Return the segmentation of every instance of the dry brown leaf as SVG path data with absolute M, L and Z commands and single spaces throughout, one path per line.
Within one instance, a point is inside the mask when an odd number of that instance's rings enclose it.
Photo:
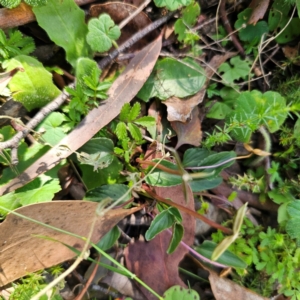
M 107 2 L 109 3 L 98 4 L 92 5 L 89 11 L 91 17 L 98 17 L 100 14 L 105 13 L 109 14 L 116 24 L 119 24 L 137 9 L 137 7 L 132 5 L 121 2 Z M 118 44 L 121 44 L 132 37 L 133 33 L 135 33 L 141 30 L 151 24 L 152 22 L 147 15 L 143 11 L 135 17 L 122 29 L 121 36 L 118 40 Z M 149 42 L 154 40 L 158 35 L 160 31 L 156 30 L 150 33 L 133 45 L 128 51 L 129 52 L 136 51 L 141 49 L 146 46 Z
M 195 106 L 199 105 L 203 101 L 206 91 L 206 89 L 212 76 L 213 76 L 220 65 L 227 60 L 237 54 L 234 52 L 229 52 L 223 55 L 217 55 L 213 57 L 206 67 L 205 72 L 207 78 L 205 83 L 202 89 L 196 94 L 192 96 L 181 99 L 174 96 L 162 102 L 167 106 L 167 110 L 168 114 L 167 118 L 170 122 L 177 121 L 185 123 L 191 118 L 191 114 Z
M 171 234 L 165 231 L 164 231 L 148 242 L 139 241 L 126 248 L 124 252 L 127 268 L 135 274 L 158 293 L 161 295 L 170 287 L 174 285 L 180 285 L 185 287 L 185 285 L 179 276 L 178 269 L 178 265 L 188 251 L 188 249 L 181 245 L 177 248 L 175 252 L 169 255 L 166 252 L 170 242 Z M 155 187 L 156 194 L 164 198 L 172 199 L 172 201 L 194 210 L 194 201 L 193 194 L 189 188 L 187 192 L 187 203 L 186 203 L 183 191 L 181 186 L 162 188 Z M 194 240 L 195 220 L 188 214 L 182 212 L 184 231 L 183 241 L 188 245 L 192 245 Z M 158 299 L 141 286 L 140 288 L 145 296 L 145 299 Z
M 241 286 L 228 279 L 219 277 L 217 274 L 212 271 L 208 271 L 210 272 L 209 279 L 211 286 L 212 290 L 216 300 L 240 299 L 245 300 L 265 300 L 270 299 L 261 296 L 257 294 L 252 291 Z
M 123 105 L 131 101 L 141 88 L 151 73 L 160 52 L 161 46 L 161 36 L 139 52 L 130 62 L 123 73 L 115 80 L 109 91 L 109 96 L 107 100 L 101 103 L 99 107 L 92 110 L 72 132 L 67 136 L 57 145 L 49 150 L 45 155 L 40 158 L 21 174 L 6 185 L 0 188 L 0 195 L 10 192 L 24 185 L 43 173 L 51 169 L 63 159 L 67 157 L 83 145 L 95 135 L 99 130 L 105 126 L 118 115 Z
M 186 144 L 197 146 L 199 146 L 202 138 L 201 124 L 199 116 L 199 108 L 195 107 L 192 112 L 191 119 L 184 123 L 176 121 L 172 122 L 171 123 L 172 128 L 173 128 L 177 135 L 178 139 L 175 149 L 178 149 L 181 145 Z
M 252 0 L 252 1 L 249 6 L 249 7 L 253 9 L 253 10 L 250 17 L 248 21 L 248 24 L 252 24 L 254 25 L 261 19 L 263 19 L 266 12 L 268 8 L 270 0 Z
M 50 237 L 56 240 L 69 245 L 81 251 L 85 242 L 80 239 L 54 230 L 32 222 L 10 213 L 0 227 L 0 286 L 3 286 L 25 275 L 30 272 L 34 272 L 55 265 L 72 258 L 75 257 L 75 253 L 60 243 L 40 238 L 32 235 L 40 235 Z M 88 236 L 98 203 L 85 201 L 75 201 L 56 201 L 44 203 L 40 203 L 27 206 L 14 210 L 18 213 L 41 222 L 84 237 Z M 108 211 L 104 216 L 97 216 L 97 219 L 91 241 L 95 243 L 114 226 L 121 220 L 128 215 L 139 210 L 139 207 L 131 209 L 116 209 Z

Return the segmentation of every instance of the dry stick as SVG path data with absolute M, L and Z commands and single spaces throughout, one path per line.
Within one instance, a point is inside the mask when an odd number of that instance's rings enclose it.
M 69 94 L 64 90 L 58 97 L 48 104 L 37 113 L 35 117 L 30 120 L 26 125 L 26 129 L 17 133 L 14 137 L 7 141 L 0 143 L 0 151 L 4 149 L 11 148 L 17 148 L 20 141 L 23 138 L 34 128 L 49 114 L 53 111 L 60 107 L 69 96 Z M 98 65 L 102 69 L 105 67 L 122 52 L 126 50 L 146 35 L 160 26 L 169 20 L 176 12 L 173 12 L 157 20 L 142 30 L 135 34 L 128 40 L 124 43 L 117 49 L 113 51 L 106 57 L 101 60 Z M 72 88 L 75 86 L 72 82 L 68 87 Z
M 92 282 L 97 272 L 99 265 L 100 259 L 100 255 L 97 260 L 97 264 L 95 264 L 94 268 L 90 276 L 89 277 L 88 281 L 87 281 L 82 290 L 74 300 L 81 300 L 84 296 Z
M 233 30 L 228 19 L 226 10 L 225 8 L 226 0 L 221 0 L 220 5 L 220 13 L 223 24 L 228 34 L 230 34 L 234 31 Z M 236 48 L 242 56 L 243 57 L 245 57 L 245 53 L 244 50 L 235 34 L 232 34 L 231 37 L 232 41 Z
M 121 30 L 124 26 L 125 26 L 136 16 L 153 0 L 145 0 L 136 10 L 125 19 L 118 25 Z

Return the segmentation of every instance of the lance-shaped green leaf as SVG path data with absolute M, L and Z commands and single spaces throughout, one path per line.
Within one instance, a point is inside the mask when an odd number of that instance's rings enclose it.
M 73 67 L 76 67 L 76 60 L 81 57 L 87 57 L 91 56 L 91 50 L 86 40 L 86 36 L 88 32 L 87 26 L 85 23 L 85 15 L 84 13 L 73 0 L 66 0 L 62 1 L 52 0 L 48 0 L 47 4 L 43 6 L 33 8 L 33 11 L 37 19 L 39 25 L 45 30 L 52 41 L 57 45 L 61 47 L 65 50 L 67 60 L 71 63 Z
M 211 259 L 215 261 L 216 260 L 223 254 L 238 237 L 243 221 L 245 215 L 247 210 L 247 203 L 246 203 L 241 207 L 240 207 L 235 218 L 233 226 L 233 235 L 227 237 L 222 241 L 218 245 L 215 249 L 212 255 Z
M 119 27 L 115 25 L 114 21 L 111 18 L 108 14 L 101 14 L 98 19 L 91 19 L 88 24 L 88 29 L 89 31 L 86 38 L 88 43 L 91 47 L 93 51 L 102 52 L 108 51 L 112 46 L 112 45 L 116 46 L 115 40 L 119 38 L 121 34 Z

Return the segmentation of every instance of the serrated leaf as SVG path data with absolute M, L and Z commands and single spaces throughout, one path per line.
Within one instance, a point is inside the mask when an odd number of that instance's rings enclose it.
M 278 92 L 269 91 L 263 94 L 258 91 L 254 90 L 250 92 L 242 92 L 236 100 L 235 109 L 228 117 L 229 123 L 238 122 L 241 126 L 233 130 L 231 134 L 239 141 L 244 142 L 248 142 L 253 131 L 257 130 L 262 125 L 266 126 L 269 130 L 272 133 L 278 130 L 285 120 L 288 114 L 288 110 L 286 106 L 286 101 Z
M 287 207 L 287 211 L 289 215 L 290 218 L 288 220 L 286 226 L 286 231 L 289 235 L 291 238 L 300 239 L 300 234 L 299 230 L 300 222 L 300 201 L 298 200 L 296 200 L 289 203 L 288 203 Z
M 204 70 L 192 59 L 186 58 L 181 61 L 176 60 L 172 58 L 165 58 L 157 63 L 152 73 L 143 87 L 139 92 L 137 96 L 142 100 L 147 101 L 154 96 L 164 100 L 172 96 L 176 96 L 182 98 L 195 94 L 203 87 L 206 79 Z
M 100 52 L 104 52 L 109 50 L 112 46 L 113 42 L 119 38 L 121 34 L 119 27 L 115 25 L 114 21 L 111 18 L 108 14 L 101 14 L 98 19 L 91 19 L 88 24 L 88 29 L 89 31 L 86 38 L 88 43 L 94 51 Z
M 125 123 L 123 122 L 119 122 L 116 127 L 115 132 L 119 140 L 122 140 L 127 138 L 127 128 Z
M 27 110 L 31 110 L 35 108 L 39 108 L 44 106 L 50 102 L 54 99 L 60 94 L 60 90 L 53 84 L 52 80 L 52 76 L 43 66 L 40 62 L 35 59 L 35 58 L 23 55 L 19 55 L 7 62 L 7 70 L 11 70 L 17 67 L 23 68 L 25 72 L 18 72 L 12 79 L 9 84 L 9 87 L 12 93 L 13 98 L 17 101 L 21 102 Z
M 159 214 L 155 217 L 146 233 L 145 237 L 148 241 L 152 239 L 164 230 L 171 227 L 174 222 L 174 217 L 169 213 L 168 209 Z
M 130 103 L 125 103 L 122 108 L 120 114 L 119 118 L 121 120 L 119 121 L 126 122 L 128 121 L 128 116 L 131 109 Z
M 141 107 L 140 103 L 136 102 L 131 108 L 131 109 L 128 115 L 128 122 L 132 122 L 133 121 L 137 118 L 140 113 L 141 109 Z
M 46 5 L 48 0 L 24 0 L 24 2 L 31 6 L 35 7 L 40 6 Z
M 140 130 L 136 125 L 132 123 L 128 123 L 128 129 L 131 135 L 134 139 L 134 140 L 138 142 L 142 140 L 142 135 Z
M 134 120 L 134 123 L 144 127 L 154 126 L 156 123 L 156 121 L 154 117 L 149 116 L 145 116 L 143 117 L 142 117 L 138 119 Z
M 10 9 L 18 6 L 21 2 L 21 0 L 0 0 L 0 3 L 2 6 Z
M 257 44 L 261 39 L 262 35 L 268 33 L 269 30 L 268 25 L 265 21 L 260 21 L 255 24 L 255 25 L 251 24 L 247 24 L 248 20 L 249 20 L 252 13 L 252 9 L 248 8 L 238 14 L 238 19 L 235 23 L 235 29 L 239 30 L 238 33 L 241 40 L 244 41 L 252 42 L 253 44 L 253 40 L 255 40 Z M 239 29 L 244 25 L 242 24 L 246 24 L 245 28 Z
M 154 0 L 155 5 L 158 7 L 166 7 L 168 10 L 173 11 L 183 6 L 186 6 L 190 4 L 194 0 Z
M 226 62 L 226 63 L 221 64 L 221 65 L 218 70 L 222 74 L 222 78 L 225 82 L 226 83 L 233 83 L 235 79 L 236 80 L 238 79 L 247 78 L 248 75 L 250 71 L 250 66 L 248 61 L 242 60 L 238 55 L 230 59 L 230 64 Z
M 200 298 L 198 294 L 195 290 L 182 288 L 182 287 L 178 285 L 170 288 L 166 291 L 165 292 L 163 296 L 163 300 L 173 300 L 177 299 L 188 300 L 200 300 Z
M 170 254 L 174 252 L 180 243 L 183 237 L 184 231 L 184 230 L 183 226 L 179 223 L 175 223 L 173 227 L 173 231 L 171 239 L 169 246 L 167 250 L 167 253 Z
M 184 40 L 186 36 L 186 29 L 187 29 L 183 21 L 184 20 L 180 18 L 180 19 L 177 20 L 174 25 L 174 32 L 178 35 L 177 40 L 181 42 L 184 41 Z
M 65 115 L 57 112 L 52 112 L 54 113 L 49 114 L 38 126 L 36 130 L 39 132 L 40 131 L 44 132 L 45 131 L 42 136 L 42 140 L 52 146 L 55 146 L 62 138 L 66 136 L 66 135 L 61 125 L 64 121 L 67 121 Z
M 91 88 L 98 85 L 101 72 L 97 64 L 94 60 L 84 57 L 77 59 L 76 72 L 76 78 L 78 83 L 83 86 L 87 85 Z
M 17 193 L 17 194 L 20 199 L 20 204 L 23 206 L 36 203 L 47 202 L 52 200 L 55 194 L 61 190 L 61 187 L 58 179 L 54 179 L 47 182 L 47 183 L 40 187 L 36 189 L 26 191 L 21 193 Z
M 76 62 L 79 57 L 91 57 L 91 50 L 86 40 L 86 36 L 88 32 L 87 26 L 85 23 L 85 15 L 84 13 L 73 0 L 65 0 L 58 3 L 57 0 L 48 0 L 47 4 L 43 6 L 33 8 L 33 11 L 37 19 L 39 25 L 45 30 L 52 41 L 57 45 L 61 47 L 65 50 L 67 60 L 71 63 L 73 67 L 76 67 Z

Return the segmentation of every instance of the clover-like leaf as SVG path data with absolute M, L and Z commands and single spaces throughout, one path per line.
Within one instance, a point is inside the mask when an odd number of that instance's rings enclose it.
M 115 25 L 114 21 L 111 18 L 108 14 L 101 14 L 98 19 L 91 19 L 87 26 L 89 31 L 86 38 L 88 43 L 91 47 L 93 51 L 102 52 L 108 51 L 112 46 L 112 44 L 116 45 L 115 41 L 120 37 L 121 33 L 119 27 Z
M 168 10 L 173 11 L 183 6 L 186 6 L 192 3 L 192 0 L 158 0 L 154 0 L 156 6 L 159 7 L 166 7 Z

